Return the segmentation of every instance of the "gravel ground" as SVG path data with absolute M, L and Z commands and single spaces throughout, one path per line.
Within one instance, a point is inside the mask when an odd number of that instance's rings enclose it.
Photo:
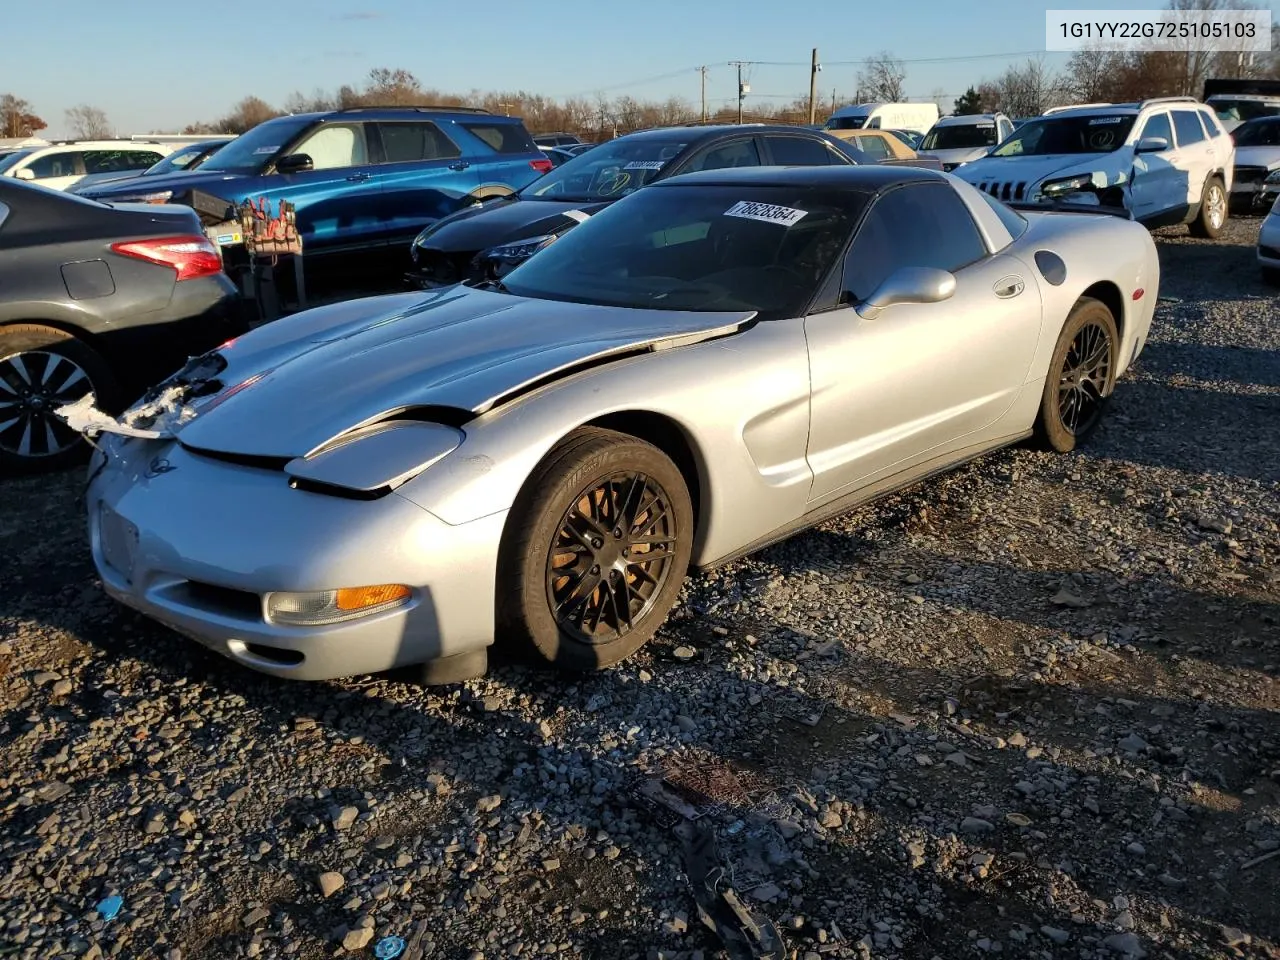
M 1258 220 L 1235 220 L 1216 244 L 1161 234 L 1165 302 L 1140 365 L 1120 386 L 1105 426 L 1084 452 L 1061 458 L 1021 449 L 1001 453 L 687 584 L 682 608 L 653 645 L 622 667 L 579 683 L 509 665 L 460 688 L 425 690 L 384 677 L 311 685 L 275 682 L 226 663 L 104 599 L 84 550 L 80 474 L 5 482 L 0 538 L 0 957 L 370 957 L 378 940 L 427 920 L 427 958 L 716 958 L 719 941 L 697 921 L 675 838 L 631 796 L 633 778 L 657 767 L 716 777 L 722 803 L 713 813 L 736 887 L 783 930 L 791 958 L 957 958 L 988 954 L 1035 958 L 1280 957 L 1280 533 L 1280 300 L 1260 284 L 1252 258 Z M 94 905 L 119 895 L 120 913 L 104 920 Z

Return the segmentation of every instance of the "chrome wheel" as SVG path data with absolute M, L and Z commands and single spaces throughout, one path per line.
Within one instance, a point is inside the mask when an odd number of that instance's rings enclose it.
M 1216 230 L 1222 227 L 1226 219 L 1227 203 L 1225 192 L 1221 186 L 1215 182 L 1207 188 L 1205 200 L 1208 221 L 1212 229 Z
M 1061 372 L 1059 387 L 1059 416 L 1062 424 L 1071 434 L 1079 436 L 1090 431 L 1101 416 L 1106 387 L 1110 378 L 1112 362 L 1112 344 L 1109 332 L 1100 323 L 1087 323 L 1078 330 L 1067 352 Z
M 672 569 L 679 532 L 668 494 L 655 479 L 640 473 L 620 473 L 581 492 L 563 516 L 548 555 L 546 571 L 547 599 L 559 629 L 576 639 L 592 644 L 609 643 L 630 632 L 650 612 Z
M 93 389 L 89 376 L 81 366 L 64 355 L 48 350 L 30 350 L 0 359 L 0 450 L 25 458 L 39 458 L 57 455 L 73 447 L 79 440 L 79 435 L 54 413 L 59 406 L 77 401 Z

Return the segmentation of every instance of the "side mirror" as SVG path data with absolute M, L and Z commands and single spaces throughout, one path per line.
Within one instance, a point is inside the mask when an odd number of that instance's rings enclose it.
M 36 176 L 34 170 L 27 168 L 23 168 L 15 171 L 15 178 L 21 180 L 28 181 L 32 181 L 36 180 Z
M 1166 151 L 1170 148 L 1170 144 L 1167 138 L 1161 137 L 1144 137 L 1139 140 L 1136 145 L 1135 150 L 1137 154 L 1160 152 Z
M 309 155 L 300 153 L 287 155 L 279 159 L 276 163 L 276 172 L 282 174 L 291 174 L 312 171 L 314 167 L 313 160 Z
M 863 319 L 870 320 L 876 319 L 884 308 L 898 304 L 921 304 L 941 302 L 953 297 L 956 287 L 956 277 L 950 272 L 928 267 L 904 267 L 891 274 L 856 310 Z

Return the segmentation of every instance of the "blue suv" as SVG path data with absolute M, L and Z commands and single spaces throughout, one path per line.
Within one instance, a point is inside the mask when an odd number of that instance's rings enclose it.
M 551 169 L 552 163 L 536 145 L 521 119 L 495 115 L 481 109 L 454 107 L 365 107 L 287 116 L 265 121 L 231 142 L 195 170 L 88 188 L 79 195 L 100 201 L 186 204 L 206 212 L 212 198 L 232 204 L 264 197 L 273 215 L 281 198 L 294 204 L 305 253 L 335 253 L 393 246 L 404 248 L 424 227 L 461 208 L 487 198 L 513 194 Z

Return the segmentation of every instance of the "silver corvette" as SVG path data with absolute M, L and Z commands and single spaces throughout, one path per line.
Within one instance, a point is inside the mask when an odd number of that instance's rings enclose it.
M 614 665 L 646 642 L 668 614 L 689 568 L 706 568 L 752 551 L 888 491 L 1025 437 L 1067 452 L 1096 428 L 1108 397 L 1147 339 L 1160 280 L 1156 249 L 1141 225 L 1097 212 L 1017 212 L 947 174 L 899 165 L 844 168 L 762 168 L 689 174 L 638 192 L 588 220 L 496 284 L 376 297 L 311 310 L 262 327 L 190 363 L 115 421 L 86 402 L 61 412 L 97 443 L 87 493 L 92 554 L 106 590 L 117 599 L 246 666 L 285 678 L 322 679 L 421 664 L 424 682 L 450 682 L 483 673 L 494 641 L 573 671 Z

